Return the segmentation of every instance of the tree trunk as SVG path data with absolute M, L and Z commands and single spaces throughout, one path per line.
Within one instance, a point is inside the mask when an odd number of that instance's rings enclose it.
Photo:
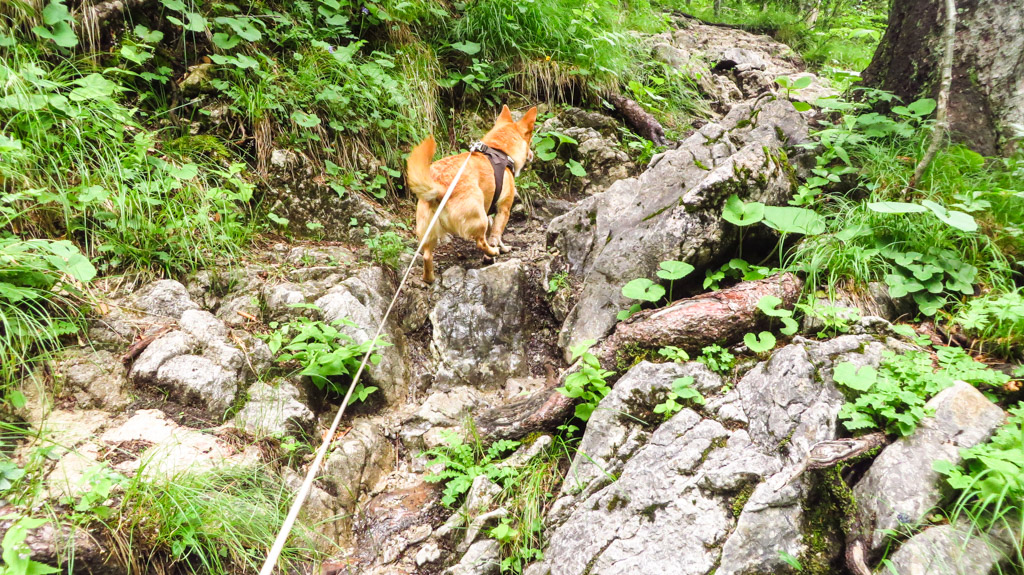
M 950 134 L 954 141 L 962 142 L 984 155 L 1009 155 L 1014 151 L 1013 124 L 1024 124 L 1024 3 L 1019 0 L 959 0 L 956 33 L 956 52 L 954 61 L 948 111 Z M 888 26 L 871 63 L 863 74 L 864 84 L 895 93 L 908 103 L 922 97 L 937 98 L 941 81 L 940 61 L 943 53 L 941 39 L 945 17 L 943 3 L 935 0 L 903 0 L 892 4 Z

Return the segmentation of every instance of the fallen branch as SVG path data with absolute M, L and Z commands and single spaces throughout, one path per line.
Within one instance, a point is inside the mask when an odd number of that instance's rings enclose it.
M 163 326 L 153 333 L 140 339 L 131 345 L 127 351 L 123 355 L 121 359 L 122 363 L 126 366 L 136 359 L 151 343 L 161 336 L 169 332 L 171 328 L 168 326 Z
M 941 65 L 942 74 L 937 102 L 936 122 L 933 128 L 930 144 L 924 156 L 918 164 L 911 179 L 904 191 L 904 196 L 917 185 L 929 165 L 936 155 L 945 134 L 949 128 L 949 123 L 947 114 L 949 95 L 951 88 L 955 41 L 956 24 L 957 20 L 955 0 L 945 0 L 946 21 L 941 39 L 944 49 Z
M 802 281 L 792 274 L 786 273 L 755 281 L 742 282 L 732 287 L 675 302 L 668 307 L 639 312 L 628 321 L 619 323 L 612 335 L 592 351 L 605 367 L 614 366 L 617 353 L 625 348 L 655 349 L 666 346 L 675 346 L 690 351 L 698 351 L 710 343 L 732 344 L 741 340 L 745 334 L 767 325 L 769 318 L 757 310 L 757 303 L 762 297 L 771 295 L 782 299 L 782 307 L 792 307 L 800 293 Z
M 810 450 L 807 460 L 807 469 L 818 469 L 831 467 L 839 463 L 859 456 L 876 448 L 887 445 L 890 441 L 884 432 L 877 432 L 855 438 L 848 438 L 817 442 Z
M 574 400 L 557 391 L 553 386 L 536 392 L 519 401 L 484 411 L 475 418 L 476 431 L 488 442 L 503 439 L 517 439 L 538 431 L 550 431 L 555 429 L 565 421 L 573 412 Z
M 651 141 L 656 145 L 662 146 L 667 144 L 662 126 L 654 116 L 647 112 L 638 104 L 634 101 L 617 94 L 609 94 L 607 99 L 623 117 L 632 129 L 638 134 Z

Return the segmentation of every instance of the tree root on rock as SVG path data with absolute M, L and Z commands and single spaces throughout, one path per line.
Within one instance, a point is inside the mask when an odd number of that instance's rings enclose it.
M 786 273 L 755 281 L 742 282 L 732 287 L 677 301 L 663 308 L 638 312 L 627 322 L 618 323 L 613 334 L 592 351 L 605 367 L 614 366 L 619 351 L 633 348 L 654 349 L 666 346 L 676 346 L 692 352 L 712 343 L 730 344 L 740 341 L 745 334 L 766 325 L 769 318 L 758 311 L 757 304 L 763 296 L 775 296 L 782 300 L 782 307 L 791 308 L 799 296 L 803 282 L 793 274 Z

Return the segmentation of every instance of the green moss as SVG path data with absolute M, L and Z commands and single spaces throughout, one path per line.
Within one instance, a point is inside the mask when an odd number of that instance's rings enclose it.
M 187 159 L 201 159 L 205 158 L 219 160 L 231 158 L 231 154 L 221 139 L 211 135 L 181 136 L 164 144 L 163 148 L 165 152 Z
M 749 484 L 742 488 L 733 501 L 731 508 L 733 516 L 738 518 L 742 512 L 746 504 L 756 487 L 756 484 Z
M 669 503 L 657 503 L 648 506 L 641 510 L 639 514 L 647 519 L 652 522 L 656 519 L 656 511 L 663 510 L 668 507 Z
M 634 343 L 623 345 L 616 353 L 615 360 L 616 369 L 618 373 L 624 373 L 640 362 L 649 359 L 653 354 L 652 350 L 644 348 Z
M 626 506 L 629 502 L 628 498 L 621 497 L 616 493 L 609 502 L 607 508 L 608 511 L 615 511 L 615 510 Z
M 700 463 L 698 466 L 703 464 L 706 460 L 709 454 L 716 449 L 725 447 L 728 441 L 728 437 L 720 437 L 713 440 L 709 446 L 703 451 L 701 456 Z
M 699 168 L 706 171 L 711 171 L 711 168 L 702 163 L 701 161 L 695 158 L 693 160 L 695 165 Z

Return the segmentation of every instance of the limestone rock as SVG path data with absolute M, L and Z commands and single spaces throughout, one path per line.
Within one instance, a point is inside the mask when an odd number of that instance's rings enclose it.
M 933 526 L 905 541 L 889 559 L 891 563 L 890 572 L 894 575 L 987 575 L 997 573 L 999 565 L 1006 559 L 1007 546 L 976 530 L 971 530 L 969 525 L 947 525 Z
M 475 386 L 496 386 L 504 384 L 506 378 L 527 375 L 526 346 L 527 337 L 522 328 L 526 321 L 526 267 L 519 259 L 509 259 L 481 269 L 465 270 L 454 266 L 445 271 L 439 283 L 440 297 L 430 314 L 433 330 L 431 346 L 438 363 L 436 374 L 438 384 L 459 383 Z
M 134 309 L 153 316 L 162 316 L 177 319 L 187 310 L 199 309 L 199 305 L 193 301 L 184 285 L 174 280 L 159 280 L 144 287 L 133 295 L 130 301 Z
M 500 570 L 500 545 L 496 540 L 486 539 L 473 544 L 463 556 L 459 563 L 445 571 L 445 575 L 497 575 Z
M 127 374 L 119 358 L 107 351 L 69 348 L 57 359 L 55 371 L 65 377 L 65 390 L 70 392 L 75 398 L 77 406 L 81 408 L 101 408 L 116 412 L 127 406 L 131 402 L 123 390 Z
M 721 218 L 723 202 L 733 193 L 745 201 L 758 201 L 771 205 L 784 204 L 795 190 L 783 148 L 807 139 L 807 122 L 786 101 L 761 101 L 755 111 L 750 105 L 736 106 L 721 124 L 707 124 L 676 148 L 663 154 L 638 178 L 619 180 L 604 192 L 583 200 L 570 212 L 552 221 L 548 228 L 548 244 L 559 252 L 553 268 L 566 269 L 583 282 L 576 304 L 564 322 L 559 342 L 566 351 L 583 340 L 603 338 L 614 325 L 617 313 L 630 305 L 620 290 L 625 283 L 639 277 L 652 277 L 662 260 L 682 260 L 700 268 L 711 263 L 715 255 L 737 242 L 739 229 Z
M 351 510 L 361 494 L 369 491 L 392 464 L 395 456 L 394 450 L 389 441 L 383 437 L 379 429 L 379 423 L 371 420 L 358 420 L 353 422 L 351 430 L 329 455 L 324 465 L 323 480 L 332 486 L 337 495 L 337 503 L 339 508 Z
M 802 526 L 810 489 L 806 476 L 795 474 L 815 442 L 836 438 L 836 414 L 845 400 L 831 381 L 831 366 L 837 361 L 877 362 L 884 346 L 871 336 L 847 336 L 841 343 L 798 341 L 776 351 L 770 359 L 755 366 L 722 396 L 722 380 L 699 364 L 653 364 L 641 362 L 623 376 L 593 414 L 560 496 L 547 516 L 549 542 L 544 561 L 530 568 L 530 575 L 621 575 L 635 573 L 669 573 L 685 575 L 738 575 L 781 571 L 787 567 L 778 554 L 781 550 L 799 558 L 810 551 Z M 686 407 L 653 430 L 661 416 L 653 414 L 653 407 L 663 401 L 675 377 L 694 376 L 694 386 L 708 398 L 700 413 Z M 830 542 L 829 549 L 839 552 L 841 533 L 815 533 Z
M 236 415 L 233 421 L 236 426 L 258 435 L 278 436 L 299 433 L 310 433 L 315 425 L 315 417 L 311 410 L 302 400 L 302 393 L 296 385 L 288 381 L 277 381 L 275 385 L 271 383 L 257 382 L 248 389 L 248 400 L 243 407 Z
M 323 321 L 330 323 L 346 318 L 354 322 L 356 326 L 344 326 L 339 329 L 352 337 L 355 343 L 360 344 L 368 341 L 377 330 L 395 289 L 386 278 L 382 268 L 366 268 L 332 288 L 315 302 Z M 389 402 L 395 402 L 404 397 L 410 376 L 406 362 L 405 345 L 403 333 L 397 326 L 398 319 L 393 314 L 383 332 L 384 339 L 391 344 L 380 349 L 381 360 L 378 365 L 368 364 L 366 374 L 371 382 L 379 388 Z
M 879 454 L 865 475 L 852 489 L 857 504 L 856 523 L 861 531 L 851 535 L 865 539 L 870 553 L 878 553 L 885 547 L 887 537 L 883 530 L 898 530 L 901 523 L 915 524 L 941 500 L 946 491 L 944 477 L 931 468 L 935 460 L 947 460 L 955 464 L 961 462 L 960 451 L 985 441 L 1004 421 L 1005 415 L 1002 409 L 992 403 L 974 387 L 964 382 L 957 382 L 954 386 L 942 391 L 928 402 L 925 408 L 934 409 L 934 417 L 923 419 L 911 435 L 902 437 Z

